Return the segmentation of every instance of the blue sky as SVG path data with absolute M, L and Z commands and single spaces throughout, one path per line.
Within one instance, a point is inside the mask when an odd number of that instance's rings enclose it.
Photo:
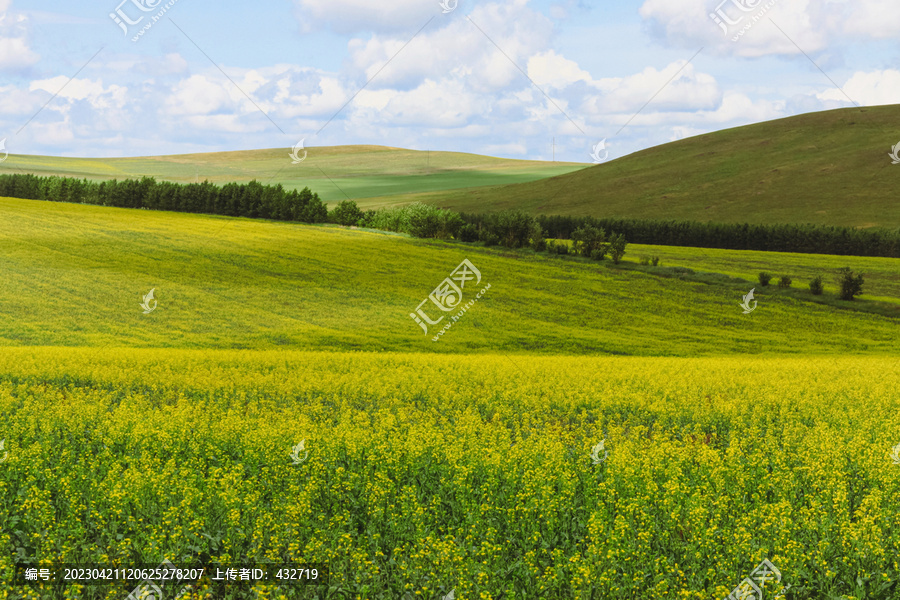
M 188 0 L 105 0 L 80 3 L 58 0 L 0 0 L 0 136 L 10 153 L 110 157 L 290 147 L 303 138 L 305 146 L 368 144 L 550 160 L 555 137 L 556 159 L 592 163 L 591 149 L 604 138 L 609 159 L 692 135 L 803 113 L 842 107 L 900 103 L 900 2 L 889 0 L 651 0 L 629 2 L 444 0 L 448 13 L 438 0 L 272 0 L 264 3 Z M 121 29 L 110 15 L 135 23 Z M 138 32 L 162 12 L 162 16 L 133 41 Z

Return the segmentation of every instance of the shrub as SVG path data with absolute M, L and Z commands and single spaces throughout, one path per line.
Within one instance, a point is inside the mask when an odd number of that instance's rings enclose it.
M 658 266 L 660 262 L 660 261 L 659 257 L 654 256 L 651 261 L 653 267 L 654 266 Z
M 529 235 L 529 244 L 531 248 L 538 252 L 545 250 L 547 246 L 547 242 L 544 236 L 544 232 L 540 224 L 536 220 L 532 220 L 531 229 Z
M 839 271 L 839 276 L 838 281 L 840 289 L 840 298 L 843 300 L 853 300 L 855 296 L 862 294 L 863 274 L 856 275 L 848 266 Z
M 609 251 L 614 264 L 618 264 L 625 253 L 625 249 L 627 245 L 624 235 L 618 234 L 611 238 L 609 246 Z
M 548 253 L 554 253 L 560 255 L 564 255 L 568 254 L 569 249 L 567 244 L 563 242 L 558 242 L 554 240 L 550 240 L 547 244 L 547 248 L 546 249 Z
M 599 248 L 591 251 L 590 257 L 592 260 L 601 261 L 605 260 L 606 254 L 607 253 L 606 248 Z
M 813 295 L 821 295 L 824 289 L 823 284 L 823 277 L 820 275 L 812 279 L 809 285 L 810 290 Z
M 350 200 L 345 200 L 338 204 L 333 210 L 329 216 L 332 222 L 345 226 L 357 225 L 358 222 L 363 219 L 364 214 L 355 202 Z
M 760 285 L 764 287 L 769 285 L 772 278 L 772 276 L 766 272 L 762 272 L 758 274 L 758 278 Z
M 474 225 L 466 224 L 460 228 L 457 237 L 458 240 L 464 242 L 474 242 L 478 240 L 478 232 Z
M 507 248 L 519 248 L 531 244 L 536 220 L 528 214 L 518 210 L 507 210 L 487 216 L 484 222 L 484 227 L 497 238 L 497 242 Z
M 482 233 L 482 240 L 485 246 L 497 246 L 500 242 L 499 236 L 497 236 L 493 231 L 487 231 Z
M 594 260 L 603 260 L 610 249 L 607 240 L 606 233 L 602 228 L 598 229 L 590 225 L 576 229 L 572 234 L 573 246 L 574 253 L 587 257 L 594 258 L 595 255 L 600 256 Z
M 789 288 L 792 283 L 792 279 L 788 276 L 784 275 L 779 279 L 778 286 L 780 288 Z
M 640 264 L 643 266 L 648 266 L 650 263 L 650 257 L 649 257 L 645 255 L 640 257 Z

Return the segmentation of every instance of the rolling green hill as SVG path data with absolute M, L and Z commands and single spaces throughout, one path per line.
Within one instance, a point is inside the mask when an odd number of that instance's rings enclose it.
M 0 174 L 20 172 L 101 180 L 149 177 L 182 183 L 206 180 L 218 184 L 256 180 L 270 184 L 281 183 L 288 189 L 301 189 L 308 186 L 327 202 L 338 202 L 352 197 L 362 206 L 383 205 L 375 199 L 380 196 L 426 192 L 441 192 L 451 189 L 525 182 L 562 174 L 585 168 L 584 164 L 503 159 L 465 153 L 418 151 L 378 146 L 307 147 L 307 158 L 298 164 L 293 164 L 288 149 L 274 149 L 131 158 L 73 158 L 21 155 L 11 155 L 7 161 L 0 164 Z
M 900 202 L 896 201 L 900 182 L 900 165 L 893 165 L 888 154 L 900 138 L 900 105 L 823 111 L 715 132 L 654 147 L 573 173 L 527 183 L 428 194 L 424 193 L 384 198 L 385 202 L 421 201 L 466 212 L 482 212 L 516 208 L 537 214 L 758 223 L 807 223 L 864 227 L 900 228 Z
M 596 354 L 698 356 L 744 353 L 879 353 L 896 351 L 896 319 L 837 308 L 757 289 L 760 309 L 748 316 L 737 306 L 751 285 L 740 282 L 695 282 L 663 277 L 607 263 L 580 263 L 546 255 L 533 255 L 340 228 L 222 217 L 111 208 L 2 198 L 0 202 L 0 252 L 5 257 L 0 267 L 0 345 L 91 346 L 337 350 L 474 353 Z M 411 313 L 466 258 L 482 272 L 480 287 L 490 284 L 488 292 L 436 343 L 411 319 Z M 145 315 L 138 305 L 152 288 L 159 308 Z M 895 266 L 896 259 L 865 259 L 885 273 Z M 430 318 L 438 318 L 429 301 Z M 473 299 L 468 287 L 463 300 Z

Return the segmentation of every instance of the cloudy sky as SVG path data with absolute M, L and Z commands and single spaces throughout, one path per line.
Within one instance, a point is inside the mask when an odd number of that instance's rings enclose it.
M 353 0 L 270 0 L 263 2 L 224 0 L 0 0 L 0 136 L 10 153 L 110 157 L 289 147 L 304 139 L 306 146 L 369 144 L 550 160 L 555 137 L 555 159 L 590 163 L 592 147 L 605 138 L 609 159 L 696 134 L 803 113 L 842 107 L 900 103 L 900 2 L 893 0 L 642 0 L 629 1 L 521 0 Z

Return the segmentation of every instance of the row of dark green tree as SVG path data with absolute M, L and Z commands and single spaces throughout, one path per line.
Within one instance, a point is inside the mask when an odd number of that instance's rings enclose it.
M 521 211 L 509 210 L 487 215 L 473 223 L 466 223 L 460 213 L 419 203 L 364 212 L 352 201 L 347 200 L 340 203 L 333 211 L 334 222 L 349 226 L 358 226 L 386 231 L 402 232 L 419 238 L 454 239 L 464 242 L 482 242 L 487 246 L 498 245 L 509 248 L 530 248 L 536 251 L 569 255 L 570 245 L 548 239 L 538 219 Z M 617 265 L 625 253 L 627 242 L 622 234 L 608 233 L 603 229 L 587 225 L 573 231 L 571 250 L 573 254 L 596 260 L 604 260 L 608 254 Z
M 0 174 L 0 196 L 39 200 L 70 202 L 106 206 L 199 213 L 313 223 L 326 222 L 328 218 L 327 208 L 317 195 L 306 188 L 301 191 L 284 189 L 282 185 L 264 185 L 254 180 L 246 184 L 229 183 L 220 187 L 209 182 L 184 184 L 161 181 L 148 177 L 137 180 L 132 179 L 98 182 L 53 176 L 46 177 L 27 174 Z
M 811 225 L 765 225 L 708 223 L 689 221 L 578 217 L 540 215 L 537 220 L 550 238 L 571 239 L 574 230 L 587 226 L 616 231 L 625 236 L 630 243 L 641 244 L 748 250 L 865 256 L 900 257 L 900 230 L 872 229 L 857 229 L 846 227 Z M 461 214 L 466 223 L 476 223 L 483 215 Z
M 867 256 L 900 257 L 900 230 L 868 229 L 811 225 L 763 225 L 559 216 L 531 216 L 521 211 L 481 214 L 461 213 L 419 204 L 400 210 L 363 211 L 352 201 L 343 201 L 330 213 L 318 195 L 308 189 L 286 191 L 282 185 L 264 185 L 254 180 L 246 184 L 229 183 L 220 187 L 209 182 L 180 184 L 149 178 L 99 182 L 52 176 L 45 177 L 28 174 L 0 174 L 0 195 L 28 199 L 61 201 L 119 207 L 177 211 L 316 223 L 328 222 L 404 232 L 417 237 L 449 239 L 515 248 L 526 247 L 563 253 L 568 246 L 548 244 L 546 239 L 572 239 L 575 251 L 588 257 L 596 250 L 606 248 L 615 260 L 614 248 L 626 239 L 631 243 L 729 249 Z M 594 246 L 584 255 L 584 243 Z

